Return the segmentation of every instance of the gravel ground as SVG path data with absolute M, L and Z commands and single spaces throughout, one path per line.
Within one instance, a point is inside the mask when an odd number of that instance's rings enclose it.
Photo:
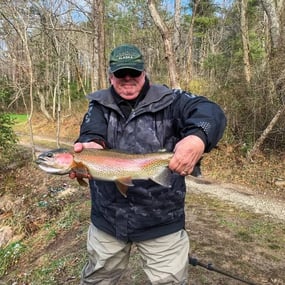
M 250 189 L 240 186 L 232 184 L 227 184 L 211 182 L 207 180 L 200 179 L 189 177 L 187 179 L 188 192 L 200 193 L 204 193 L 208 195 L 218 197 L 218 198 L 229 202 L 241 207 L 244 207 L 250 209 L 256 213 L 264 214 L 281 220 L 285 220 L 285 202 L 276 200 L 265 196 L 261 196 L 256 194 Z

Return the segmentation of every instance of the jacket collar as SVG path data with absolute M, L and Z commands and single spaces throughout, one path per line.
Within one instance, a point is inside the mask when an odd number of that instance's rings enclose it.
M 154 84 L 150 86 L 145 96 L 140 100 L 135 108 L 135 113 L 140 114 L 144 112 L 155 112 L 160 110 L 164 108 L 172 103 L 175 97 L 175 95 L 172 90 L 163 85 Z M 92 93 L 86 96 L 89 100 L 93 100 L 106 107 L 115 110 L 121 114 L 122 113 L 111 91 L 111 86 L 107 89 L 100 90 Z

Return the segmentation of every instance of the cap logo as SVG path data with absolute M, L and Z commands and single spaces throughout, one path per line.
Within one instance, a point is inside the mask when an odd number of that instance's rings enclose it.
M 125 53 L 127 54 L 122 54 L 118 56 L 118 60 L 131 59 L 133 58 L 133 56 L 129 54 Z

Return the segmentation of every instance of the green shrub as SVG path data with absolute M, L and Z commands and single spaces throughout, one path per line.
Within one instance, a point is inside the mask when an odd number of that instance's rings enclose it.
M 0 113 L 0 158 L 3 162 L 3 160 L 7 160 L 10 156 L 15 150 L 17 141 L 17 137 L 12 127 L 15 123 L 14 119 L 8 114 L 6 113 Z

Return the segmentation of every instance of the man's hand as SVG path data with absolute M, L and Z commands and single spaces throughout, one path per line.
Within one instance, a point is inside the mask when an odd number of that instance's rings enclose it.
M 189 175 L 193 172 L 194 167 L 203 154 L 205 149 L 205 145 L 203 141 L 197 136 L 193 135 L 189 135 L 177 143 L 174 150 L 174 155 L 171 160 L 169 164 L 169 168 L 173 171 L 178 173 L 184 176 Z
M 81 143 L 79 142 L 74 144 L 74 152 L 80 152 L 84 149 L 103 149 L 103 148 L 100 144 L 93 142 L 87 142 Z M 75 171 L 71 171 L 69 174 L 69 176 L 71 179 L 78 178 L 89 178 L 91 177 L 87 176 L 86 177 L 76 173 Z
M 95 142 L 87 142 L 81 143 L 79 142 L 74 144 L 74 151 L 76 152 L 80 152 L 84 149 L 88 149 L 92 148 L 97 149 L 103 149 L 103 147 L 99 144 Z

